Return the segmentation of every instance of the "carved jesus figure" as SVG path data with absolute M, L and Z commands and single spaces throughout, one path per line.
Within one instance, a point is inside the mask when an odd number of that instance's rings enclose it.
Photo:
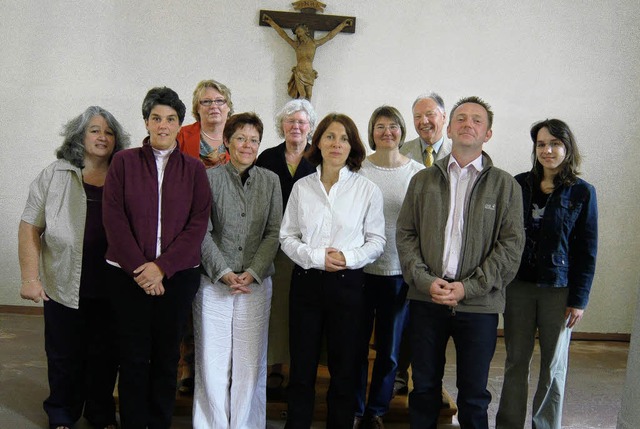
M 292 68 L 292 75 L 288 84 L 288 94 L 293 98 L 302 98 L 311 99 L 313 86 L 318 74 L 313 68 L 313 61 L 317 47 L 321 46 L 330 40 L 347 26 L 353 25 L 352 19 L 346 19 L 324 37 L 315 40 L 311 35 L 308 27 L 304 24 L 298 24 L 293 29 L 296 38 L 294 39 L 288 36 L 286 32 L 267 14 L 263 14 L 263 21 L 270 25 L 296 52 L 297 65 Z

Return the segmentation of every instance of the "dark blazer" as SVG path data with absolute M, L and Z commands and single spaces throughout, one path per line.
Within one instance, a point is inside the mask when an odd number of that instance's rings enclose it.
M 160 256 L 156 259 L 156 249 L 159 199 L 156 160 L 147 137 L 140 148 L 124 150 L 115 154 L 109 168 L 103 191 L 103 221 L 107 237 L 108 247 L 106 259 L 117 263 L 129 274 L 144 263 L 154 261 L 170 279 L 174 273 L 200 265 L 200 245 L 206 232 L 211 204 L 211 193 L 205 169 L 201 162 L 175 149 L 169 157 L 162 182 L 161 223 L 162 231 Z
M 279 178 L 282 193 L 283 207 L 283 212 L 286 208 L 287 204 L 293 186 L 296 181 L 316 171 L 316 167 L 314 166 L 303 156 L 299 164 L 293 177 L 291 175 L 287 166 L 285 156 L 286 143 L 284 142 L 275 147 L 264 150 L 257 159 L 256 165 L 270 170 L 277 174 Z M 305 153 L 310 148 L 310 144 L 306 144 Z

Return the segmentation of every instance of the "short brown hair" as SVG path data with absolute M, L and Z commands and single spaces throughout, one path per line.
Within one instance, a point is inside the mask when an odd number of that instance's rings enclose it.
M 234 133 L 240 128 L 246 125 L 253 125 L 259 133 L 259 139 L 262 140 L 263 132 L 263 123 L 257 114 L 253 112 L 245 112 L 230 116 L 226 121 L 223 133 L 223 137 L 225 141 L 229 142 Z
M 350 171 L 358 172 L 366 156 L 366 150 L 359 135 L 357 127 L 352 119 L 346 115 L 338 113 L 330 113 L 319 123 L 314 133 L 310 149 L 307 155 L 307 159 L 314 165 L 320 165 L 323 161 L 321 152 L 319 146 L 320 140 L 327 129 L 332 123 L 337 122 L 344 126 L 350 146 L 350 152 L 346 161 L 346 164 Z
M 456 109 L 461 105 L 466 103 L 470 103 L 477 104 L 484 108 L 487 114 L 488 122 L 488 130 L 491 130 L 493 121 L 494 114 L 489 104 L 481 98 L 476 96 L 469 96 L 471 97 L 466 97 L 459 100 L 457 102 L 453 107 L 449 119 L 449 125 L 450 125 Z
M 369 146 L 370 146 L 372 150 L 376 150 L 376 145 L 374 139 L 374 128 L 377 121 L 381 116 L 387 118 L 395 122 L 400 127 L 401 131 L 399 146 L 403 145 L 406 135 L 406 127 L 405 122 L 400 112 L 395 107 L 384 105 L 377 108 L 372 114 L 369 122 L 368 131 Z

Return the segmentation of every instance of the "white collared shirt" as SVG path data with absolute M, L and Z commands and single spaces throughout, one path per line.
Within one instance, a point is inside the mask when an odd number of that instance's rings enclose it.
M 483 168 L 482 155 L 481 155 L 463 168 L 462 169 L 453 156 L 450 157 L 448 168 L 450 187 L 450 204 L 449 211 L 444 238 L 443 276 L 452 279 L 456 279 L 462 248 L 462 236 L 464 229 L 464 215 L 471 191 L 476 180 Z
M 320 180 L 321 167 L 317 166 L 317 172 L 298 180 L 294 185 L 284 215 L 280 231 L 280 241 L 282 249 L 296 264 L 305 269 L 325 269 L 325 252 L 328 247 L 336 248 L 344 254 L 348 269 L 357 269 L 373 262 L 382 254 L 386 240 L 382 192 L 373 182 L 359 174 L 352 172 L 345 166 L 340 171 L 338 180 L 331 188 L 328 194 Z

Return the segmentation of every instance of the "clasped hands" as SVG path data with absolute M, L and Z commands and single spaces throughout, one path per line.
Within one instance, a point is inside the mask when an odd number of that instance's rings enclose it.
M 230 288 L 230 292 L 232 295 L 243 294 L 250 294 L 251 292 L 249 285 L 255 281 L 254 277 L 246 271 L 240 274 L 237 274 L 233 272 L 229 272 L 225 274 L 221 277 L 221 281 L 226 284 Z
M 336 248 L 328 247 L 325 251 L 325 270 L 328 272 L 334 272 L 346 269 L 346 259 L 343 253 Z
M 432 283 L 430 287 L 430 293 L 433 303 L 454 307 L 464 298 L 465 294 L 463 283 L 458 281 L 450 282 L 440 278 L 436 278 Z
M 164 273 L 160 267 L 154 262 L 146 262 L 133 271 L 135 282 L 144 290 L 147 295 L 160 296 L 164 294 L 165 290 L 162 281 L 164 277 Z

